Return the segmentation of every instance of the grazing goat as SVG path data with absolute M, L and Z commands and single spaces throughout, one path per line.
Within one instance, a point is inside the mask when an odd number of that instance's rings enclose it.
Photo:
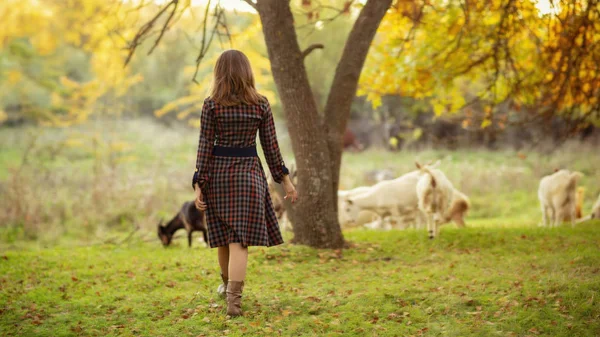
M 538 196 L 541 206 L 543 226 L 557 226 L 565 221 L 570 221 L 574 226 L 576 217 L 576 196 L 577 182 L 584 175 L 579 172 L 572 172 L 563 169 L 541 179 L 538 191 Z
M 379 229 L 406 228 L 411 223 L 416 223 L 416 228 L 427 222 L 427 213 L 422 210 L 434 201 L 429 200 L 430 196 L 423 190 L 421 201 L 423 208 L 419 208 L 419 197 L 417 193 L 417 185 L 420 180 L 426 185 L 425 179 L 431 184 L 432 176 L 422 178 L 428 174 L 422 170 L 429 170 L 436 175 L 440 175 L 447 181 L 444 174 L 436 169 L 440 164 L 439 160 L 434 165 L 429 164 L 416 171 L 411 172 L 393 180 L 381 182 L 371 187 L 363 187 L 357 190 L 362 193 L 354 193 L 355 190 L 338 192 L 339 197 L 340 223 L 344 227 L 353 222 L 363 225 L 368 228 Z M 444 208 L 431 216 L 435 216 L 435 224 L 429 222 L 429 227 L 433 227 L 434 235 L 437 235 L 437 226 L 453 221 L 461 228 L 465 226 L 464 217 L 470 206 L 468 197 L 452 187 L 452 184 L 448 181 L 449 188 L 446 192 L 447 196 Z M 386 225 L 380 221 L 373 221 L 379 215 L 392 223 Z M 437 190 L 433 191 L 435 195 L 439 194 Z M 441 204 L 436 201 L 435 206 Z
M 583 217 L 583 205 L 584 201 L 585 189 L 584 187 L 580 187 L 577 189 L 576 200 L 576 219 L 579 219 Z
M 414 211 L 417 201 L 416 195 L 414 189 L 420 175 L 419 171 L 414 171 L 392 180 L 383 181 L 369 188 L 365 192 L 346 196 L 341 209 L 346 213 L 341 217 L 345 217 L 350 221 L 356 221 L 361 213 L 365 211 L 369 211 L 378 215 L 383 219 L 389 216 L 399 217 L 405 213 Z
M 600 194 L 592 209 L 591 218 L 594 219 L 600 219 Z
M 446 223 L 452 221 L 456 223 L 458 227 L 463 228 L 465 227 L 464 215 L 467 213 L 470 207 L 470 202 L 468 197 L 464 194 L 456 189 L 453 189 L 453 193 L 452 198 L 450 205 L 448 209 L 444 215 L 443 223 Z
M 190 248 L 192 244 L 192 233 L 195 231 L 202 231 L 205 244 L 208 244 L 207 231 L 204 212 L 197 209 L 195 206 L 194 202 L 185 202 L 182 206 L 180 211 L 168 222 L 166 226 L 162 225 L 163 221 L 161 220 L 158 226 L 158 236 L 164 246 L 169 246 L 176 231 L 183 228 L 187 231 L 188 245 Z
M 427 226 L 428 235 L 431 240 L 439 234 L 439 225 L 445 220 L 445 216 L 450 209 L 455 190 L 452 184 L 447 178 L 443 172 L 437 169 L 416 163 L 417 168 L 421 174 L 416 185 L 416 192 L 418 200 L 418 208 L 424 214 Z
M 366 192 L 370 190 L 371 187 L 362 186 L 364 187 L 358 187 L 354 189 L 345 191 L 340 189 L 338 192 L 338 220 L 340 225 L 342 229 L 346 229 L 366 224 L 377 220 L 379 217 L 376 213 L 366 210 L 359 211 L 355 218 L 351 218 L 346 210 L 344 209 L 345 205 L 345 200 L 350 197 L 359 195 Z
M 592 210 L 590 214 L 589 215 L 578 220 L 577 223 L 579 223 L 587 221 L 593 219 L 600 219 L 600 195 L 599 195 L 597 200 L 592 208 Z

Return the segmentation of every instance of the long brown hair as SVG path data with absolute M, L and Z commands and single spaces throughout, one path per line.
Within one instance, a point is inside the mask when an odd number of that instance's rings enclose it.
M 260 104 L 265 99 L 256 91 L 254 78 L 249 60 L 241 51 L 235 50 L 227 50 L 220 55 L 214 67 L 214 78 L 210 96 L 217 103 L 224 106 L 232 106 L 241 104 L 252 105 Z

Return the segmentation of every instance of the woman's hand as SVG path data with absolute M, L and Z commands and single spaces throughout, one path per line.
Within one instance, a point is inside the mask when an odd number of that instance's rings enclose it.
M 207 210 L 207 206 L 205 202 L 204 203 L 204 198 L 202 192 L 197 183 L 195 185 L 195 196 L 196 194 L 195 202 L 195 206 L 198 210 L 203 211 Z
M 286 194 L 284 198 L 284 199 L 289 200 L 294 204 L 298 197 L 298 194 L 291 180 L 287 174 L 284 178 L 283 183 L 283 187 Z

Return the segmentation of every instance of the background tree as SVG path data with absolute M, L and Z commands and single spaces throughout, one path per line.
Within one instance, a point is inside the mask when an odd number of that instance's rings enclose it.
M 571 0 L 558 2 L 498 0 L 483 2 L 453 0 L 449 1 L 398 1 L 382 24 L 377 42 L 370 55 L 359 93 L 366 96 L 376 108 L 384 95 L 401 95 L 429 101 L 436 115 L 462 113 L 464 127 L 486 128 L 496 126 L 503 129 L 507 123 L 550 122 L 559 118 L 567 135 L 591 124 L 600 124 L 600 7 L 598 1 Z

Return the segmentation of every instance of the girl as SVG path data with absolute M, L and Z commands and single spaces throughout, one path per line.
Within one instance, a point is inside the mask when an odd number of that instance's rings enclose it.
M 201 127 L 193 185 L 196 196 L 195 204 L 198 209 L 206 212 L 208 239 L 211 248 L 218 247 L 218 259 L 227 300 L 227 314 L 231 316 L 241 316 L 241 298 L 247 266 L 248 246 L 275 246 L 283 242 L 268 190 L 266 177 L 256 151 L 256 135 L 258 131 L 262 148 L 273 179 L 278 183 L 282 183 L 286 194 L 285 199 L 295 202 L 298 195 L 290 179 L 279 149 L 272 113 L 268 100 L 256 92 L 253 74 L 248 58 L 241 51 L 229 50 L 220 55 L 214 69 L 214 80 L 211 94 L 204 102 L 201 117 Z

